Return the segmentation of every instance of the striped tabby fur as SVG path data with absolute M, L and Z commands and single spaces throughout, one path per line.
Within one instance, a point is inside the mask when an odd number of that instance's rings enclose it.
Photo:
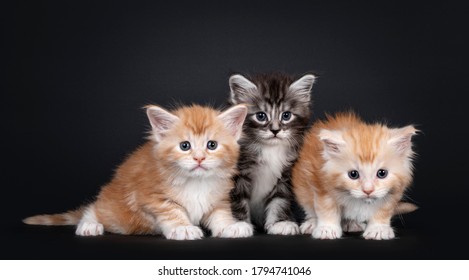
M 296 80 L 287 75 L 277 73 L 260 75 L 248 78 L 238 74 L 230 76 L 230 86 L 231 92 L 229 101 L 230 105 L 247 104 L 249 109 L 243 129 L 244 134 L 239 141 L 241 146 L 240 157 L 238 164 L 239 174 L 234 177 L 236 187 L 231 191 L 232 207 L 233 213 L 239 220 L 251 222 L 262 227 L 270 234 L 290 235 L 299 233 L 299 229 L 294 220 L 291 209 L 291 203 L 293 199 L 291 188 L 291 168 L 297 157 L 304 133 L 307 127 L 310 115 L 311 89 L 315 79 L 315 75 L 307 74 Z

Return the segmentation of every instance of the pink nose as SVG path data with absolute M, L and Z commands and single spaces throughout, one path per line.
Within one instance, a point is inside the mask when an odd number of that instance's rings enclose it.
M 194 157 L 193 159 L 199 163 L 197 164 L 201 164 L 202 161 L 205 160 L 205 157 Z
M 370 190 L 362 190 L 366 195 L 370 195 L 374 190 L 372 189 Z

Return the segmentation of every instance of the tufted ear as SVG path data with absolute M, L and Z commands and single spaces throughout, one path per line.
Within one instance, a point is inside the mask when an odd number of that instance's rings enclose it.
M 232 104 L 239 104 L 244 103 L 251 104 L 256 95 L 257 91 L 257 86 L 248 79 L 243 76 L 239 74 L 236 74 L 231 76 L 229 80 L 230 92 L 230 100 Z
M 179 119 L 177 116 L 157 106 L 151 105 L 145 107 L 146 109 L 147 116 L 149 120 L 152 127 L 152 134 L 157 143 L 159 142 L 165 134 Z
M 314 75 L 310 74 L 306 74 L 291 84 L 289 88 L 289 92 L 302 102 L 308 103 L 311 99 L 311 90 L 316 78 Z
M 391 136 L 388 142 L 390 144 L 395 148 L 397 152 L 403 154 L 407 154 L 413 150 L 411 150 L 412 146 L 412 136 L 418 133 L 418 131 L 414 126 L 411 125 L 400 128 L 391 129 Z
M 340 131 L 324 129 L 322 129 L 319 133 L 319 137 L 322 142 L 323 142 L 325 155 L 329 157 L 337 156 L 337 155 L 341 153 L 342 149 L 345 147 L 346 143 L 344 140 Z
M 237 105 L 228 109 L 223 112 L 218 116 L 232 135 L 238 140 L 241 137 L 243 124 L 247 114 L 248 110 L 247 106 L 243 104 Z

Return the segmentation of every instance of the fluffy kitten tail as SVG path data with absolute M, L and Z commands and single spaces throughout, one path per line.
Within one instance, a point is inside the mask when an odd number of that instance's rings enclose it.
M 84 209 L 83 207 L 78 209 L 59 214 L 45 215 L 38 215 L 26 218 L 22 221 L 26 224 L 33 225 L 77 225 L 81 218 L 83 214 Z
M 399 202 L 395 210 L 394 211 L 394 215 L 399 215 L 409 213 L 414 211 L 418 209 L 418 208 L 419 207 L 414 204 L 406 202 Z

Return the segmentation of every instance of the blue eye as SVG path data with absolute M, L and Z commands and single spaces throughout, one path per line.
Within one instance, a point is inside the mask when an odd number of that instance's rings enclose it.
M 287 121 L 291 119 L 292 113 L 287 111 L 288 112 L 283 112 L 282 115 L 282 119 L 283 121 Z
M 263 112 L 257 112 L 256 114 L 256 118 L 258 121 L 262 121 L 261 122 L 266 120 L 267 119 L 267 115 Z
M 377 176 L 378 178 L 383 179 L 387 177 L 388 173 L 388 171 L 384 169 L 380 169 L 379 171 L 378 169 Z
M 186 141 L 180 143 L 180 148 L 182 151 L 186 151 L 190 150 L 191 147 L 190 142 Z
M 359 178 L 359 172 L 356 170 L 351 170 L 353 171 L 349 171 L 348 174 L 349 178 L 353 180 L 355 180 Z
M 207 148 L 210 150 L 214 150 L 216 149 L 218 145 L 216 141 L 211 140 L 207 142 Z

